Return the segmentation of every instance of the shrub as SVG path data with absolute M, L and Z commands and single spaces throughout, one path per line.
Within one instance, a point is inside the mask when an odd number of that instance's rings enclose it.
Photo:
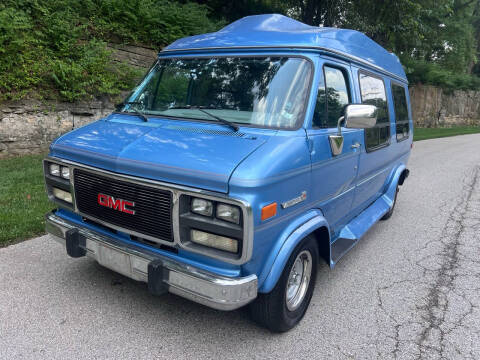
M 61 0 L 3 0 L 0 4 L 0 100 L 11 99 L 18 99 L 27 95 L 47 98 L 54 97 L 64 100 L 71 101 L 103 94 L 115 95 L 132 86 L 139 73 L 128 65 L 111 61 L 111 53 L 107 50 L 106 41 L 113 39 L 125 42 L 139 42 L 159 48 L 181 37 L 214 30 L 219 24 L 209 21 L 207 7 L 190 2 L 182 3 L 158 0 L 81 0 L 77 1 Z
M 406 58 L 401 60 L 404 66 L 407 77 L 410 83 L 422 83 L 437 86 L 451 91 L 456 89 L 465 90 L 476 90 L 480 89 L 480 77 L 473 75 L 462 73 L 457 73 L 448 70 L 436 63 L 416 60 L 410 58 Z
M 159 48 L 174 41 L 178 38 L 216 30 L 223 23 L 215 23 L 208 19 L 208 7 L 191 2 L 181 3 L 169 1 L 149 0 L 105 0 L 103 1 L 87 1 L 88 7 L 83 8 L 83 16 L 89 19 L 89 25 L 92 30 L 103 37 L 113 36 L 125 42 L 139 42 L 155 46 Z
M 50 63 L 53 85 L 59 92 L 61 97 L 69 101 L 73 101 L 94 94 L 102 94 L 115 95 L 119 94 L 121 90 L 126 89 L 131 86 L 138 74 L 131 68 L 123 64 L 117 65 L 111 62 L 110 53 L 106 48 L 106 43 L 93 39 L 84 44 L 75 47 L 76 52 L 68 57 L 52 59 Z

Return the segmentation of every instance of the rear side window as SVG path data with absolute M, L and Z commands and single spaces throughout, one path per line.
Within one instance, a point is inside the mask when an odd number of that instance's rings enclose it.
M 341 69 L 325 66 L 324 67 L 324 78 L 320 81 L 315 109 L 313 119 L 313 127 L 320 128 L 326 128 L 337 127 L 338 121 L 343 114 L 344 107 L 350 103 L 350 98 L 346 74 Z
M 394 105 L 395 116 L 396 130 L 396 137 L 398 141 L 408 138 L 409 134 L 409 119 L 405 89 L 402 85 L 392 84 L 392 94 Z
M 390 133 L 390 125 L 388 113 L 387 100 L 385 86 L 383 80 L 378 77 L 363 73 L 359 73 L 359 80 L 361 93 L 362 103 L 374 105 L 378 108 L 378 112 L 377 123 L 375 127 L 365 130 L 366 138 L 366 146 L 367 150 L 373 150 L 388 144 Z

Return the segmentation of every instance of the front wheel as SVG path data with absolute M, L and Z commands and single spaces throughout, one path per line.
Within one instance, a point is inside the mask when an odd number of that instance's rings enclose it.
M 312 235 L 309 235 L 297 246 L 291 255 L 278 282 L 273 290 L 267 294 L 260 294 L 257 298 L 250 306 L 250 312 L 253 320 L 262 325 L 275 332 L 284 332 L 289 330 L 295 326 L 304 316 L 312 297 L 316 278 L 318 263 L 318 248 L 316 240 Z

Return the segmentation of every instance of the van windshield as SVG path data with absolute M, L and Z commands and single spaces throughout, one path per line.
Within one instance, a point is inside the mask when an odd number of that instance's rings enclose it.
M 139 112 L 146 115 L 154 115 L 211 121 L 217 121 L 201 109 L 207 109 L 210 114 L 233 123 L 285 129 L 298 127 L 303 121 L 312 70 L 311 62 L 302 58 L 292 57 L 223 57 L 219 58 L 182 58 L 160 59 L 152 68 L 144 79 L 133 91 L 118 111 L 125 112 Z

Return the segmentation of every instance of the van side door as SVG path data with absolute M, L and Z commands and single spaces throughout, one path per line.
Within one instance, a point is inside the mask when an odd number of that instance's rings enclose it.
M 337 134 L 337 126 L 339 118 L 343 115 L 343 110 L 346 105 L 352 102 L 352 92 L 353 86 L 349 64 L 337 61 L 319 60 L 318 68 L 321 73 L 317 77 L 318 81 L 314 85 L 317 90 L 315 109 L 312 118 L 311 126 L 307 126 L 307 135 L 310 146 L 312 169 L 312 179 L 311 183 L 312 195 L 323 212 L 334 234 L 348 222 L 352 203 L 354 196 L 355 181 L 359 158 L 359 145 L 362 141 L 363 130 L 341 128 L 344 139 L 343 150 L 341 154 L 333 156 L 328 137 Z
M 356 75 L 355 79 L 357 82 L 361 103 L 376 105 L 378 109 L 377 125 L 373 128 L 364 130 L 364 144 L 361 149 L 358 173 L 356 184 L 355 196 L 352 207 L 353 212 L 358 213 L 367 207 L 381 195 L 388 177 L 391 172 L 393 166 L 394 150 L 391 145 L 392 139 L 390 105 L 389 100 L 390 98 L 387 92 L 390 87 L 389 80 L 378 74 L 365 70 L 352 67 L 352 72 Z

